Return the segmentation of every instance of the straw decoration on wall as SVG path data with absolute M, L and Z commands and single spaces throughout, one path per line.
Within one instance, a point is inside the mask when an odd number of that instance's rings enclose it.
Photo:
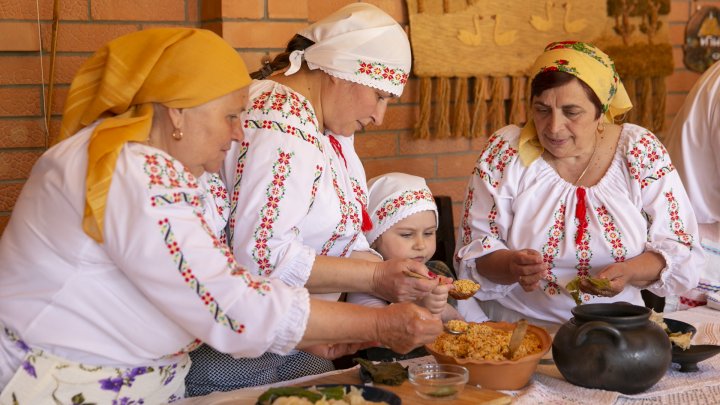
M 416 138 L 476 137 L 485 135 L 509 123 L 521 125 L 526 121 L 526 100 L 528 71 L 535 58 L 550 41 L 579 40 L 597 44 L 613 57 L 622 59 L 617 64 L 622 79 L 633 82 L 635 108 L 632 118 L 654 130 L 664 119 L 664 77 L 672 73 L 672 56 L 661 15 L 669 12 L 669 0 L 556 0 L 509 2 L 505 0 L 407 0 L 413 56 L 413 72 L 420 80 L 420 115 L 414 134 Z M 637 51 L 638 42 L 657 47 L 649 51 L 654 55 L 646 66 L 637 66 L 623 55 Z M 625 38 L 614 29 L 625 21 Z M 663 58 L 669 58 L 669 72 L 665 70 Z M 668 47 L 657 55 L 658 47 Z

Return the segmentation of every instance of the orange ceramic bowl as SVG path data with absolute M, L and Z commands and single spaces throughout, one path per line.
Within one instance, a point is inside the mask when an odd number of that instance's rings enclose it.
M 469 371 L 469 384 L 478 385 L 484 388 L 498 390 L 517 390 L 527 385 L 537 367 L 540 360 L 551 348 L 552 339 L 545 329 L 532 325 L 528 325 L 527 333 L 532 333 L 539 337 L 542 347 L 540 351 L 520 358 L 516 360 L 481 360 L 457 358 L 436 351 L 433 344 L 425 345 L 426 349 L 432 354 L 438 363 L 445 364 L 456 364 L 466 367 Z M 484 324 L 496 329 L 511 331 L 515 328 L 515 324 L 504 322 L 485 322 Z

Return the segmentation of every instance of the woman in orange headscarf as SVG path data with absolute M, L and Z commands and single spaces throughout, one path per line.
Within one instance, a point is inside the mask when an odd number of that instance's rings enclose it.
M 102 403 L 125 402 L 165 403 L 184 394 L 184 379 L 189 367 L 187 352 L 203 341 L 217 349 L 238 356 L 257 356 L 267 351 L 284 354 L 296 347 L 306 347 L 329 357 L 362 347 L 361 342 L 381 341 L 404 352 L 432 339 L 443 328 L 425 310 L 406 303 L 382 311 L 346 304 L 313 301 L 305 288 L 289 287 L 278 280 L 254 277 L 237 264 L 222 238 L 227 215 L 226 190 L 216 175 L 231 144 L 243 137 L 238 117 L 246 106 L 249 77 L 242 59 L 224 40 L 209 31 L 183 28 L 165 28 L 136 32 L 111 41 L 85 63 L 73 81 L 66 105 L 60 142 L 41 156 L 22 192 L 0 244 L 0 403 Z M 319 285 L 333 285 L 318 274 Z
M 620 301 L 643 305 L 640 290 L 646 289 L 663 296 L 692 288 L 698 282 L 697 267 L 702 261 L 702 250 L 697 239 L 697 224 L 686 193 L 665 149 L 658 139 L 646 129 L 632 124 L 616 125 L 614 120 L 632 107 L 612 60 L 592 44 L 568 41 L 549 44 L 533 64 L 530 86 L 530 120 L 523 129 L 512 125 L 499 130 L 491 137 L 477 162 L 469 183 L 456 257 L 459 277 L 476 279 L 483 286 L 474 299 L 459 303 L 459 311 L 471 321 L 486 319 L 513 321 L 523 318 L 553 328 L 572 317 L 570 310 L 578 303 L 606 303 Z

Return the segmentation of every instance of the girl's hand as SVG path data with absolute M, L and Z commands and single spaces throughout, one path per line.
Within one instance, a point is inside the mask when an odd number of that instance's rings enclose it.
M 448 292 L 455 287 L 453 287 L 452 280 L 445 277 L 439 276 L 440 281 L 436 287 L 425 297 L 417 301 L 417 304 L 427 308 L 432 313 L 435 318 L 440 319 L 441 316 L 447 304 Z

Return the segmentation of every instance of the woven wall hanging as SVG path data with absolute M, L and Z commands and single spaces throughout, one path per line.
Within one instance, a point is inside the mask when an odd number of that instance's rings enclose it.
M 417 138 L 443 138 L 451 136 L 475 137 L 487 134 L 509 123 L 522 124 L 526 122 L 526 92 L 529 70 L 534 60 L 551 41 L 576 40 L 594 43 L 612 57 L 635 106 L 624 120 L 634 122 L 656 131 L 661 130 L 664 120 L 665 98 L 664 78 L 673 72 L 672 51 L 667 39 L 667 24 L 663 20 L 669 11 L 669 0 L 530 0 L 510 2 L 506 0 L 406 0 L 408 5 L 414 74 L 420 78 L 420 116 L 413 135 Z

